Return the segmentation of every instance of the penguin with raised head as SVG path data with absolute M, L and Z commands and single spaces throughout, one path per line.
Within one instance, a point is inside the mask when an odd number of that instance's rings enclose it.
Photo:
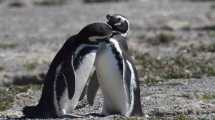
M 113 31 L 113 35 L 110 37 L 113 38 L 118 42 L 125 52 L 128 52 L 127 37 L 127 35 L 129 31 L 129 21 L 125 16 L 118 14 L 112 14 L 114 15 L 107 14 L 106 17 L 106 23 L 110 25 L 111 26 Z M 96 94 L 99 88 L 99 84 L 97 78 L 96 72 L 95 72 L 90 79 L 85 92 L 87 93 L 87 100 L 89 104 L 90 105 L 92 106 L 94 102 L 94 100 L 96 96 Z M 84 95 L 83 93 L 82 96 L 80 100 L 83 99 Z
M 140 93 L 139 82 L 137 72 L 130 56 L 128 52 L 127 51 L 127 47 L 125 47 L 122 43 L 124 39 L 122 34 L 118 36 L 114 36 L 112 37 L 107 41 L 100 43 L 100 46 L 97 53 L 96 58 L 95 65 L 97 77 L 98 82 L 104 97 L 104 100 L 102 114 L 105 115 L 116 114 L 120 114 L 126 116 L 139 116 L 143 115 L 141 104 Z M 117 21 L 119 22 L 113 23 L 108 23 L 116 30 L 122 30 L 121 27 L 119 29 L 114 26 L 122 25 L 122 21 L 126 21 L 120 16 L 116 15 Z M 108 15 L 109 22 L 111 22 L 113 16 Z M 126 31 L 122 31 L 123 35 L 128 33 Z M 129 25 L 124 25 L 127 26 Z
M 112 35 L 112 28 L 108 25 L 104 23 L 94 23 L 88 25 L 82 29 L 79 33 L 71 37 L 67 40 L 63 46 L 59 51 L 53 60 L 50 66 L 44 82 L 44 84 L 41 97 L 37 106 L 27 106 L 23 108 L 23 113 L 26 118 L 52 118 L 61 117 L 65 115 L 70 113 L 76 106 L 83 90 L 86 85 L 88 79 L 94 69 L 94 63 L 98 46 L 97 47 L 98 43 L 108 38 Z
M 124 16 L 119 14 L 114 14 L 112 15 L 108 14 L 106 15 L 107 23 L 108 24 L 112 27 L 113 31 L 114 31 L 124 37 L 127 37 L 127 35 L 129 31 L 129 24 L 130 24 L 128 19 Z

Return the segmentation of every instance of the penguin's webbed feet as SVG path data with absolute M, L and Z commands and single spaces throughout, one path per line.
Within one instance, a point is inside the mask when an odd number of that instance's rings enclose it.
M 42 109 L 41 109 L 37 106 L 27 106 L 25 107 L 24 107 L 22 111 L 24 116 L 23 118 L 56 118 L 59 117 L 55 114 L 53 113 L 49 114 L 51 113 L 46 111 Z

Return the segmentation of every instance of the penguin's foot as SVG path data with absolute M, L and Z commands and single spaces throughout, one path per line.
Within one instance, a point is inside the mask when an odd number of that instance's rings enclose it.
M 57 115 L 54 113 L 49 112 L 44 110 L 45 109 L 41 109 L 37 106 L 27 106 L 25 107 L 24 107 L 22 111 L 24 115 L 24 118 L 57 118 Z

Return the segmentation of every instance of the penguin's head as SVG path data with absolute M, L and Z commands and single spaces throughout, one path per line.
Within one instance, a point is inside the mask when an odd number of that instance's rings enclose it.
M 113 30 L 112 30 L 111 26 L 105 23 L 94 23 L 90 24 L 84 27 L 78 34 L 78 35 L 81 40 L 86 40 L 84 41 L 85 43 L 87 39 L 87 42 L 94 42 L 92 43 L 103 42 L 106 38 L 106 40 L 111 37 L 112 33 Z
M 113 30 L 118 32 L 122 33 L 122 35 L 126 36 L 129 30 L 129 22 L 127 18 L 119 14 L 114 14 L 112 15 L 108 14 L 107 16 L 106 14 L 107 24 L 109 24 L 112 28 Z

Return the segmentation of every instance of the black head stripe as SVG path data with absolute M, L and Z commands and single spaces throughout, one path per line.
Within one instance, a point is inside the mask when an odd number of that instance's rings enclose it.
M 111 43 L 111 47 L 116 59 L 117 59 L 118 63 L 118 66 L 122 76 L 123 74 L 123 58 L 122 57 L 115 47 L 111 42 L 110 45 Z

